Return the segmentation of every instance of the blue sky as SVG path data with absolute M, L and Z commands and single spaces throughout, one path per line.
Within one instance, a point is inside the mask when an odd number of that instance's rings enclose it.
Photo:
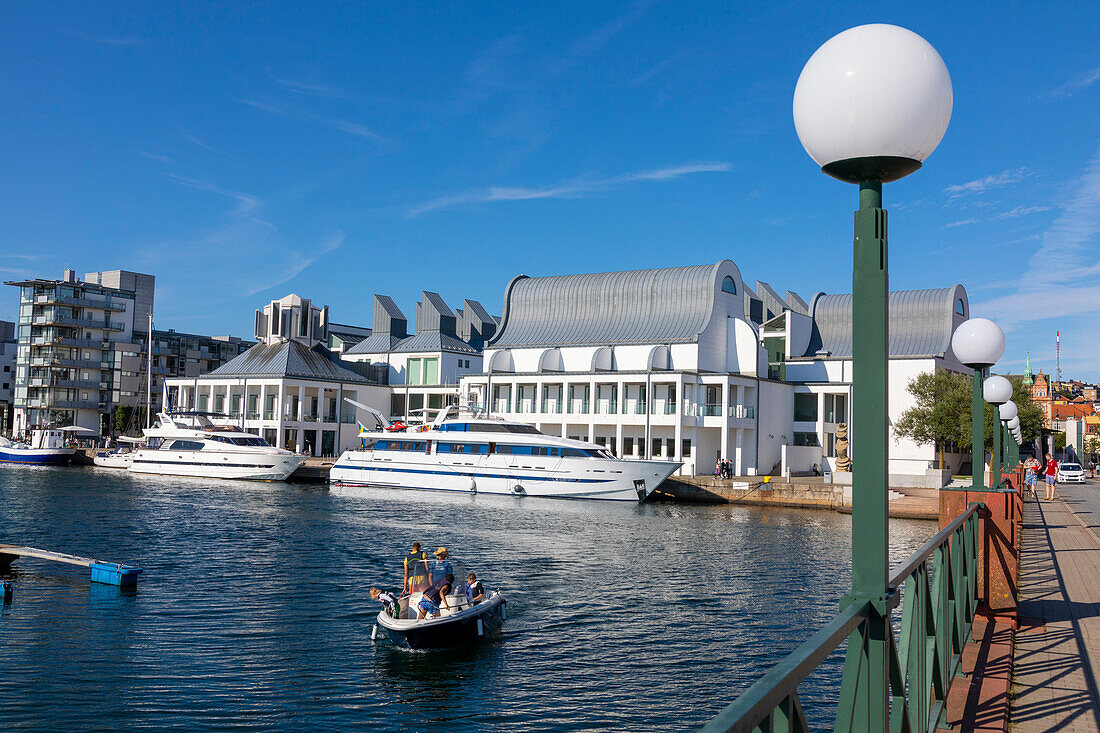
M 801 67 L 819 45 L 842 29 L 868 22 L 896 22 L 921 34 L 939 50 L 952 74 L 955 110 L 945 138 L 920 172 L 887 187 L 893 289 L 966 285 L 974 314 L 996 318 L 1009 332 L 1004 368 L 1020 372 L 1028 348 L 1035 368 L 1053 369 L 1055 330 L 1061 330 L 1065 375 L 1100 381 L 1100 110 L 1100 3 L 817 3 L 775 4 L 651 2 L 501 3 L 40 3 L 10 6 L 0 30 L 0 277 L 59 276 L 62 270 L 132 269 L 157 275 L 157 327 L 249 337 L 254 309 L 291 291 L 330 305 L 334 320 L 369 325 L 372 292 L 391 294 L 411 319 L 421 289 L 438 291 L 452 306 L 473 297 L 499 315 L 504 287 L 511 277 L 736 261 L 748 283 L 759 279 L 802 294 L 850 291 L 853 188 L 823 176 L 798 143 L 791 118 L 791 96 Z M 14 318 L 17 295 L 11 288 L 0 300 L 0 318 Z

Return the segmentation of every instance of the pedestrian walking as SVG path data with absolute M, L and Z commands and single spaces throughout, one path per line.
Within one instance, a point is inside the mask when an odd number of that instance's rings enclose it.
M 1036 488 L 1040 466 L 1039 461 L 1033 456 L 1028 456 L 1024 464 L 1025 472 L 1025 498 L 1034 498 L 1036 495 Z
M 1044 474 L 1046 485 L 1046 500 L 1051 501 L 1054 499 L 1055 489 L 1055 484 L 1057 479 L 1058 467 L 1058 463 L 1052 458 L 1051 454 L 1047 453 Z

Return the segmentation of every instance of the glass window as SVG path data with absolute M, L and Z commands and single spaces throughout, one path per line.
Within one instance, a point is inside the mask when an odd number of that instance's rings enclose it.
M 623 437 L 623 455 L 630 455 L 634 454 L 634 439 L 630 437 Z
M 409 359 L 407 365 L 407 376 L 406 383 L 412 385 L 417 385 L 422 384 L 421 377 L 422 360 L 417 358 L 418 359 Z
M 422 379 L 422 384 L 438 384 L 438 358 L 429 358 L 423 360 Z
M 816 422 L 818 415 L 818 396 L 814 394 L 796 393 L 794 396 L 794 421 L 801 421 Z
M 720 289 L 724 292 L 732 294 L 737 294 L 736 285 L 734 279 L 730 276 L 726 276 L 723 281 Z
M 965 315 L 965 308 L 962 299 L 958 299 L 956 305 L 956 313 L 960 315 Z
M 794 446 L 819 446 L 818 437 L 816 433 L 804 432 L 794 432 Z
M 686 458 L 690 456 L 691 452 L 691 439 L 682 439 L 682 456 Z
M 437 447 L 437 453 L 479 454 L 480 455 L 488 454 L 488 445 L 476 443 L 444 443 L 440 442 Z

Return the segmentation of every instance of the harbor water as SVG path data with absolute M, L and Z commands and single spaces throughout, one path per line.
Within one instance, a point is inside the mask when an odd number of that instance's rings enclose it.
M 490 731 L 689 730 L 702 724 L 833 615 L 849 582 L 850 517 L 832 512 L 755 507 L 609 503 L 130 476 L 121 470 L 0 467 L 0 541 L 137 564 L 144 569 L 136 594 L 90 582 L 86 569 L 23 559 L 13 565 L 14 600 L 0 610 L 0 728 L 51 731 L 199 730 L 274 731 L 375 729 L 391 731 Z M 443 545 L 509 600 L 504 634 L 484 646 L 454 651 L 409 652 L 369 637 L 379 606 L 368 598 L 368 588 L 401 586 L 400 558 L 415 539 L 431 550 Z M 809 717 L 824 723 L 839 682 L 842 657 L 836 654 L 801 690 Z M 890 520 L 892 562 L 902 560 L 936 531 L 935 522 Z

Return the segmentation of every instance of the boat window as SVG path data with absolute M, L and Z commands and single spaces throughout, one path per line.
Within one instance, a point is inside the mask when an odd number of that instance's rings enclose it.
M 180 440 L 178 438 L 166 446 L 166 449 L 196 451 L 203 449 L 203 443 L 199 441 Z
M 558 449 L 547 446 L 515 445 L 497 444 L 493 452 L 499 454 L 542 456 L 560 455 Z
M 481 423 L 469 423 L 463 430 L 475 432 L 507 433 L 524 434 L 542 434 L 537 429 L 530 425 L 516 424 L 508 424 L 497 422 L 485 422 Z
M 438 431 L 447 432 L 464 432 L 468 430 L 468 423 L 444 423 L 437 428 Z
M 612 458 L 611 454 L 606 450 L 596 449 L 562 448 L 561 451 L 563 457 L 576 457 L 599 458 Z
M 437 453 L 479 454 L 483 455 L 488 453 L 488 445 L 477 443 L 449 443 L 439 442 L 437 448 Z
M 374 450 L 389 451 L 425 452 L 427 448 L 427 441 L 409 441 L 387 440 L 381 440 L 376 442 L 373 446 Z
M 243 446 L 256 446 L 265 447 L 269 445 L 264 439 L 257 437 L 233 437 L 226 440 L 234 445 Z

